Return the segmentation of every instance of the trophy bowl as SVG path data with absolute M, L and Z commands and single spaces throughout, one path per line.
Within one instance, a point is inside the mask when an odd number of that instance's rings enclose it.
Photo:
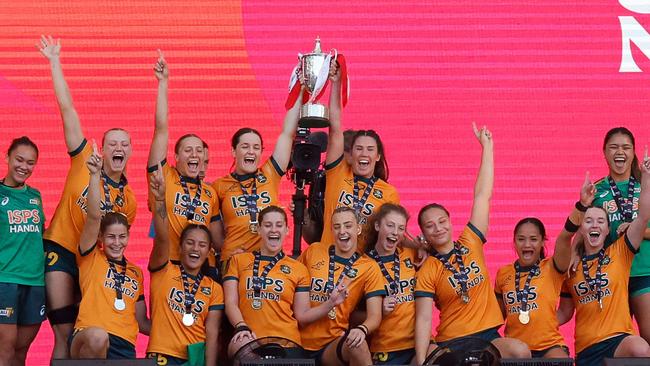
M 336 58 L 336 52 L 334 49 L 334 54 L 322 52 L 319 38 L 316 38 L 314 50 L 310 53 L 300 56 L 300 78 L 307 91 L 310 95 L 310 99 L 301 108 L 300 113 L 299 126 L 309 128 L 323 128 L 329 126 L 329 113 L 328 109 L 325 105 L 315 102 L 315 99 L 324 87 L 327 81 L 330 66 L 328 61 Z

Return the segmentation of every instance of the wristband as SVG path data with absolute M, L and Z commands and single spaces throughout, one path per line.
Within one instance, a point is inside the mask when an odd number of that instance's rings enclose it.
M 579 201 L 576 201 L 575 206 L 575 208 L 582 212 L 586 212 L 588 208 L 587 206 L 581 205 L 583 204 Z
M 251 330 L 248 326 L 244 325 L 240 325 L 240 326 L 235 327 L 234 331 L 233 336 L 241 332 L 246 331 L 251 332 Z
M 364 336 L 367 336 L 368 334 L 368 328 L 364 325 L 362 324 L 357 326 L 354 328 L 361 330 L 364 334 Z
M 573 233 L 577 232 L 580 226 L 573 223 L 570 219 L 571 218 L 567 218 L 565 222 L 564 228 L 567 232 L 572 233 Z

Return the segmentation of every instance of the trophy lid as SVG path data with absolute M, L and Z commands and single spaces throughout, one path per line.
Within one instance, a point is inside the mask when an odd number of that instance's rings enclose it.
M 310 53 L 322 53 L 321 47 L 321 43 L 320 38 L 318 35 L 317 38 L 315 40 L 315 45 L 314 50 Z

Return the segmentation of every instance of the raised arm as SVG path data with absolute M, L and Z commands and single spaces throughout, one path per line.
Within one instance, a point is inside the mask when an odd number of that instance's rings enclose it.
M 96 243 L 99 235 L 100 225 L 102 215 L 100 206 L 101 202 L 101 194 L 100 192 L 101 178 L 102 158 L 97 149 L 96 143 L 93 140 L 93 153 L 88 159 L 86 164 L 90 174 L 87 199 L 87 217 L 79 241 L 79 250 L 82 255 L 86 254 Z
M 329 118 L 330 122 L 329 131 L 329 136 L 326 157 L 326 164 L 330 164 L 334 162 L 342 156 L 344 151 L 344 143 L 343 132 L 341 124 L 341 90 L 342 86 L 341 81 L 341 72 L 338 64 L 335 60 L 330 67 L 330 79 L 331 85 L 329 107 Z
M 159 57 L 154 67 L 155 76 L 158 81 L 158 86 L 155 117 L 155 127 L 152 142 L 150 147 L 147 166 L 152 167 L 161 162 L 167 157 L 168 139 L 168 78 L 169 74 L 168 67 L 161 50 L 158 49 Z
M 272 156 L 278 164 L 282 171 L 286 171 L 290 160 L 294 137 L 296 133 L 300 113 L 300 109 L 302 105 L 302 99 L 303 91 L 302 89 L 293 107 L 287 111 L 284 119 L 282 131 L 276 143 Z
M 640 245 L 643 240 L 644 234 L 650 219 L 650 158 L 648 155 L 648 148 L 646 144 L 643 163 L 641 165 L 642 176 L 641 181 L 641 190 L 639 200 L 638 215 L 630 225 L 626 233 L 627 237 L 631 244 L 635 249 L 639 249 Z
M 84 138 L 79 118 L 74 106 L 68 86 L 64 76 L 60 59 L 60 51 L 61 47 L 59 39 L 54 40 L 52 36 L 46 37 L 42 35 L 40 41 L 36 46 L 43 55 L 49 60 L 55 94 L 58 104 L 63 123 L 65 140 L 68 151 L 73 151 L 80 146 Z
M 158 169 L 151 173 L 150 184 L 150 190 L 155 200 L 154 208 L 152 212 L 155 233 L 154 244 L 150 255 L 148 269 L 153 270 L 163 267 L 168 262 L 169 258 L 169 249 L 168 218 L 165 201 L 165 184 L 161 165 L 158 161 Z
M 294 295 L 294 301 L 293 306 L 294 316 L 298 322 L 300 327 L 303 327 L 323 317 L 332 309 L 344 302 L 349 293 L 349 291 L 344 283 L 341 283 L 340 285 L 334 288 L 329 297 L 328 300 L 315 307 L 311 307 L 309 296 L 309 292 L 296 292 Z
M 556 268 L 562 272 L 566 272 L 570 266 L 571 260 L 571 245 L 572 239 L 582 222 L 586 208 L 592 204 L 595 194 L 595 187 L 590 178 L 589 172 L 587 172 L 580 193 L 580 199 L 577 203 L 569 216 L 565 225 L 556 239 L 555 248 L 553 258 Z
M 474 133 L 482 147 L 481 163 L 474 189 L 474 194 L 473 205 L 471 213 L 470 221 L 485 237 L 488 229 L 490 202 L 493 190 L 494 180 L 493 140 L 490 131 L 484 126 L 479 130 L 474 122 L 473 125 Z

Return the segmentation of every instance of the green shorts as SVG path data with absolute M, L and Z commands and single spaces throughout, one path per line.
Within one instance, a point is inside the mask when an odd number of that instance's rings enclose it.
M 636 297 L 643 294 L 650 293 L 650 276 L 631 276 L 629 279 L 629 297 Z
M 52 272 L 61 271 L 69 274 L 78 281 L 78 269 L 75 254 L 69 251 L 60 245 L 50 240 L 43 240 L 46 254 L 45 272 Z
M 407 349 L 405 350 L 396 351 L 390 352 L 373 352 L 372 355 L 373 363 L 376 365 L 409 365 L 415 356 L 415 349 Z
M 44 286 L 32 286 L 0 282 L 0 312 L 0 324 L 32 325 L 39 324 L 45 320 L 45 290 Z
M 614 357 L 615 351 L 623 340 L 631 334 L 621 334 L 616 336 L 603 340 L 588 347 L 577 354 L 576 359 L 576 366 L 584 366 L 601 365 L 604 359 Z

